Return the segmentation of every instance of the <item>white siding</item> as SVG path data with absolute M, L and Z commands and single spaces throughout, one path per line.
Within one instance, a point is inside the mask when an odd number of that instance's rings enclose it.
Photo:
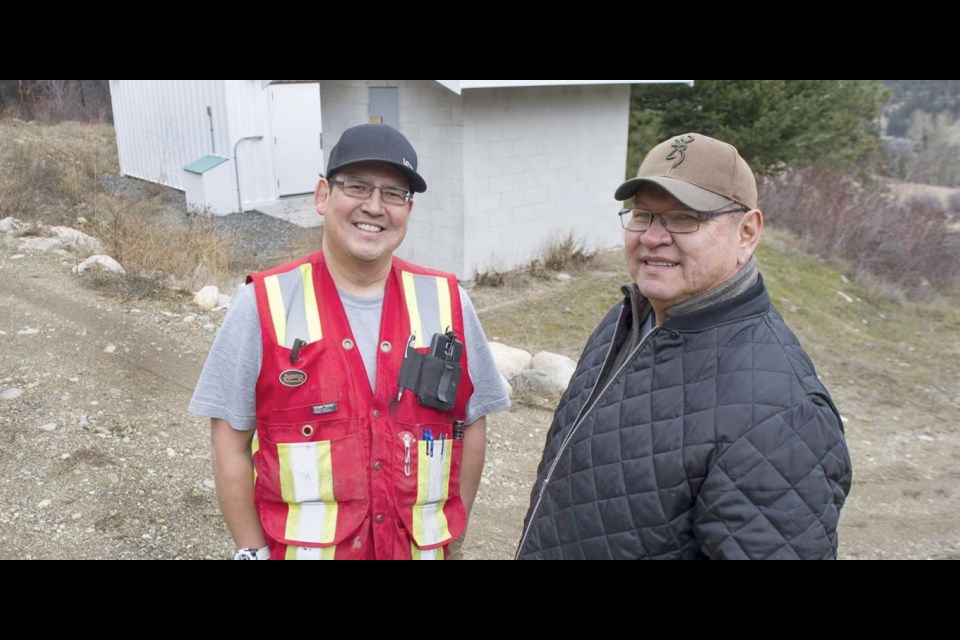
M 258 135 L 265 136 L 261 141 L 247 140 L 241 142 L 237 148 L 237 161 L 240 177 L 242 197 L 245 209 L 261 204 L 276 202 L 278 195 L 277 183 L 274 168 L 272 142 L 273 137 L 269 111 L 269 91 L 261 80 L 229 80 L 224 82 L 228 105 L 229 149 L 225 154 L 232 162 L 234 145 L 242 137 Z
M 183 189 L 182 166 L 211 153 L 229 157 L 224 80 L 111 80 L 111 91 L 120 165 L 123 174 Z M 207 105 L 213 110 L 215 148 L 211 148 L 210 121 L 206 112 Z
M 464 175 L 464 274 L 467 278 L 491 268 L 501 270 L 522 266 L 541 253 L 546 242 L 566 237 L 571 232 L 591 249 L 615 246 L 622 242 L 622 230 L 615 214 L 619 205 L 612 195 L 624 178 L 628 128 L 629 86 L 599 86 L 493 89 L 474 89 L 463 93 Z
M 269 93 L 260 80 L 112 80 L 111 85 L 120 167 L 123 174 L 184 190 L 182 166 L 211 153 L 229 158 L 233 172 L 233 147 L 240 136 L 263 135 L 263 141 L 243 141 L 237 149 L 244 208 L 277 200 L 277 192 L 271 145 L 272 137 L 268 105 Z M 214 124 L 214 141 L 211 149 L 210 122 L 205 109 L 208 105 L 212 108 Z
M 328 157 L 331 149 L 346 128 L 369 121 L 369 87 L 391 86 L 399 88 L 399 112 L 400 130 L 411 142 L 418 154 L 418 171 L 426 180 L 428 188 L 425 193 L 416 195 L 407 237 L 397 252 L 399 257 L 429 268 L 444 270 L 462 276 L 473 276 L 466 272 L 463 254 L 463 214 L 462 97 L 452 93 L 434 81 L 340 80 L 324 80 L 321 84 L 321 97 L 323 106 L 324 156 Z

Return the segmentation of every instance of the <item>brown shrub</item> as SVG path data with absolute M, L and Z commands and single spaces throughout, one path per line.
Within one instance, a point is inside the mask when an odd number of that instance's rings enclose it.
M 825 173 L 812 169 L 760 181 L 760 202 L 766 221 L 792 230 L 804 240 L 810 250 L 824 257 L 850 266 L 856 271 L 865 271 L 890 283 L 907 288 L 907 296 L 916 296 L 931 286 L 942 291 L 953 287 L 960 273 L 960 262 L 956 258 L 958 236 L 948 231 L 948 217 L 937 202 L 913 199 L 899 204 L 878 182 Z

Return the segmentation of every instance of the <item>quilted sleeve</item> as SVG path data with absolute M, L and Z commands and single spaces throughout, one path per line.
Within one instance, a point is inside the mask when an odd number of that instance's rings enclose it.
M 852 469 L 838 414 L 827 396 L 811 393 L 793 406 L 760 420 L 716 452 L 698 495 L 694 515 L 695 534 L 704 553 L 712 559 L 836 559 L 838 544 L 837 530 L 840 511 L 851 485 Z

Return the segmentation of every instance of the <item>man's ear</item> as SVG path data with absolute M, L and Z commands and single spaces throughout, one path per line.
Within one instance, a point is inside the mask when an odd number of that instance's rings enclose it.
M 739 245 L 738 264 L 743 265 L 747 263 L 753 255 L 760 240 L 763 226 L 763 213 L 758 209 L 753 209 L 744 214 L 739 222 Z
M 325 209 L 326 201 L 329 195 L 329 183 L 325 178 L 321 177 L 318 181 L 315 190 L 315 209 L 321 217 L 325 214 Z

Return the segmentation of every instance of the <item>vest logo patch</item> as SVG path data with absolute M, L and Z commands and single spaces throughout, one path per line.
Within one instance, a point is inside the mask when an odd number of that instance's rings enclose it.
M 298 370 L 286 370 L 281 373 L 278 380 L 284 385 L 290 387 L 298 387 L 305 383 L 307 379 L 307 375 L 304 371 Z

